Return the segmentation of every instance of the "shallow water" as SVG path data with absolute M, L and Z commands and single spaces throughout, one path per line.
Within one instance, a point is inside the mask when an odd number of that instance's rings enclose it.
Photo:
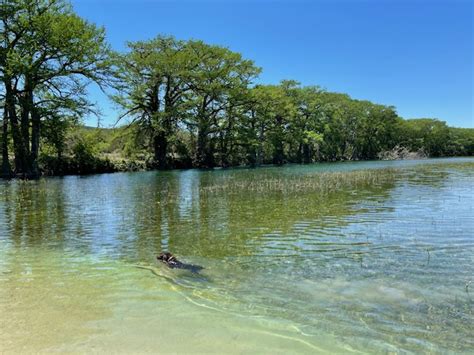
M 0 182 L 0 352 L 70 351 L 245 353 L 391 353 L 468 353 L 474 350 L 474 158 L 417 161 L 338 163 L 274 168 L 197 171 L 152 172 L 43 179 L 37 182 Z M 166 268 L 153 260 L 161 250 L 170 250 L 182 260 L 205 267 L 200 274 Z

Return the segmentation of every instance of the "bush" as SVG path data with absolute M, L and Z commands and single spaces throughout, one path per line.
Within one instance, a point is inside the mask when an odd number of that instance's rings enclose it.
M 117 167 L 106 158 L 105 159 L 95 156 L 87 144 L 86 144 L 80 139 L 73 148 L 73 156 L 63 157 L 59 158 L 55 156 L 41 154 L 39 161 L 40 169 L 43 175 L 82 175 L 104 173 L 108 173 L 118 171 Z

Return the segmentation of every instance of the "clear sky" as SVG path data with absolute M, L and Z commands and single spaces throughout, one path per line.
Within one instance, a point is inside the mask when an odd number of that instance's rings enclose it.
M 239 52 L 263 68 L 259 83 L 277 83 L 282 79 L 295 79 L 306 85 L 319 85 L 331 91 L 348 93 L 352 97 L 394 106 L 403 118 L 432 117 L 446 121 L 449 125 L 461 127 L 474 127 L 473 100 L 473 1 L 467 0 L 351 0 L 292 1 L 288 0 L 72 0 L 75 10 L 83 17 L 106 28 L 109 41 L 115 50 L 124 50 L 126 41 L 150 39 L 158 34 L 169 34 L 181 39 L 201 39 L 209 43 L 222 45 Z M 91 94 L 103 112 L 103 125 L 113 124 L 118 114 L 111 103 L 96 89 L 92 88 Z M 86 123 L 94 125 L 97 119 L 88 119 Z

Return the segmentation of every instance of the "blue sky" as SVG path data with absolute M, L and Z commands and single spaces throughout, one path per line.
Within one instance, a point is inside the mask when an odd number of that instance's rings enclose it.
M 282 79 L 295 79 L 306 85 L 320 85 L 328 90 L 347 93 L 355 98 L 394 106 L 403 118 L 427 117 L 438 118 L 453 126 L 474 128 L 473 98 L 473 2 L 469 0 L 428 1 L 424 0 L 399 1 L 391 0 L 336 0 L 332 1 L 248 0 L 186 0 L 182 1 L 160 0 L 72 0 L 74 7 L 80 16 L 106 28 L 109 41 L 115 50 L 124 50 L 126 41 L 149 39 L 159 34 L 169 34 L 181 39 L 201 39 L 209 43 L 222 45 L 239 52 L 264 69 L 259 81 L 265 83 L 277 83 Z M 91 94 L 103 113 L 102 121 L 104 125 L 114 124 L 118 114 L 111 103 L 96 88 L 91 88 Z M 94 117 L 85 122 L 92 125 L 97 124 Z

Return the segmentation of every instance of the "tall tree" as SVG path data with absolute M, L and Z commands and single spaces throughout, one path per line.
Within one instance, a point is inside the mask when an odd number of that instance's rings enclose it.
M 152 40 L 128 43 L 129 52 L 117 58 L 117 75 L 119 81 L 116 87 L 118 93 L 112 97 L 125 111 L 121 118 L 129 116 L 148 134 L 154 154 L 155 167 L 167 168 L 169 164 L 169 144 L 173 137 L 179 124 L 185 116 L 186 104 L 190 90 L 190 73 L 197 64 L 193 54 L 186 49 L 187 44 L 172 37 L 159 36 Z
M 323 90 L 315 85 L 308 87 L 299 87 L 292 90 L 292 98 L 296 106 L 297 111 L 294 119 L 290 127 L 290 134 L 294 143 L 295 149 L 293 156 L 294 161 L 305 164 L 310 163 L 319 158 L 319 148 L 323 139 L 322 130 L 322 106 L 323 102 L 321 97 Z
M 120 83 L 117 87 L 118 93 L 113 98 L 125 111 L 122 117 L 130 116 L 134 122 L 138 122 L 149 135 L 157 168 L 165 168 L 169 166 L 169 145 L 178 129 L 188 126 L 192 132 L 197 132 L 196 166 L 209 167 L 213 165 L 213 147 L 214 141 L 209 139 L 209 135 L 217 135 L 226 114 L 230 112 L 230 105 L 234 108 L 238 106 L 240 97 L 259 70 L 251 61 L 243 60 L 241 55 L 217 46 L 211 46 L 199 41 L 179 41 L 172 37 L 159 36 L 149 41 L 129 43 L 130 52 L 118 58 L 117 70 Z
M 241 54 L 233 52 L 226 48 L 206 44 L 201 41 L 189 41 L 188 46 L 189 50 L 194 54 L 197 65 L 192 72 L 190 86 L 193 92 L 191 115 L 192 119 L 191 123 L 197 132 L 197 144 L 195 156 L 195 166 L 202 168 L 214 167 L 214 151 L 215 141 L 224 128 L 229 134 L 229 125 L 233 125 L 232 121 L 235 110 L 244 105 L 247 101 L 246 96 L 249 87 L 260 72 L 260 68 L 256 67 L 253 61 L 244 59 Z
M 288 90 L 287 83 L 283 82 L 282 85 L 258 85 L 253 91 L 255 102 L 254 110 L 257 123 L 257 131 L 256 133 L 258 141 L 257 155 L 256 159 L 258 164 L 262 164 L 265 159 L 264 145 L 268 142 L 271 156 L 271 160 L 274 164 L 281 165 L 286 161 L 285 144 L 288 143 L 288 128 L 296 113 L 296 107 L 292 99 L 288 94 Z
M 402 145 L 407 146 L 412 150 L 424 149 L 428 155 L 437 157 L 446 155 L 449 149 L 449 143 L 451 140 L 451 132 L 445 122 L 435 119 L 424 118 L 420 119 L 412 119 L 400 122 L 401 126 L 399 139 Z
M 108 74 L 108 48 L 105 42 L 104 30 L 82 19 L 75 14 L 68 2 L 61 0 L 5 0 L 7 11 L 1 12 L 3 46 L 1 51 L 4 64 L 1 68 L 5 94 L 5 105 L 11 126 L 15 150 L 15 172 L 26 177 L 35 177 L 40 174 L 37 163 L 39 151 L 41 121 L 47 119 L 50 107 L 74 109 L 88 105 L 84 97 L 84 87 L 90 79 L 102 85 Z

